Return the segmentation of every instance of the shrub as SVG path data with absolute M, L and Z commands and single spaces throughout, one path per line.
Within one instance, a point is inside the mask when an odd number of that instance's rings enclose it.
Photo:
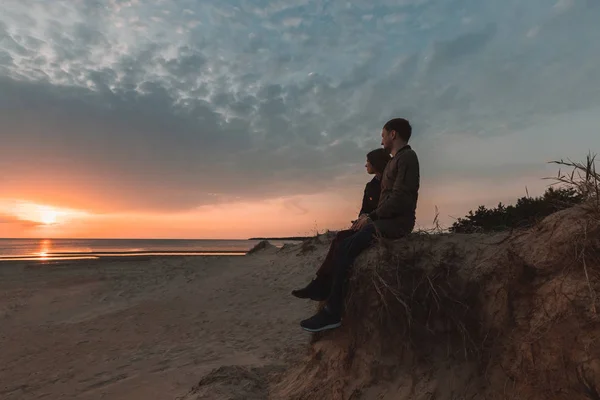
M 564 187 L 556 189 L 551 187 L 540 197 L 522 197 L 518 199 L 515 205 L 505 205 L 500 202 L 496 208 L 487 208 L 481 204 L 474 213 L 472 209 L 464 218 L 458 218 L 449 229 L 451 233 L 460 233 L 495 232 L 512 229 L 529 227 L 545 217 L 553 213 L 580 203 L 584 200 L 584 196 L 574 187 Z

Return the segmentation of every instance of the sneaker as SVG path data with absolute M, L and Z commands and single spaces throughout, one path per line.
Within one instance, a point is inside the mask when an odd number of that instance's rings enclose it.
M 329 282 L 322 278 L 315 278 L 305 287 L 301 289 L 293 290 L 292 293 L 293 296 L 303 299 L 307 298 L 316 301 L 323 301 L 327 299 L 329 295 L 331 286 Z
M 305 330 L 311 332 L 318 332 L 322 331 L 336 328 L 341 326 L 341 318 L 336 316 L 331 313 L 324 306 L 317 314 L 310 318 L 305 320 L 301 321 L 301 327 Z

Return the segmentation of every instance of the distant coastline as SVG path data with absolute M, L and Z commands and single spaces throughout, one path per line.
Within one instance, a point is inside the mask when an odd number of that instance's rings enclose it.
M 312 238 L 310 237 L 259 237 L 255 238 L 250 238 L 247 240 L 277 240 L 281 241 L 285 240 L 302 241 Z

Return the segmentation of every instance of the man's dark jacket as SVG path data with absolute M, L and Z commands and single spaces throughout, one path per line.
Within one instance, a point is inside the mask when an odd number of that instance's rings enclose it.
M 376 209 L 368 214 L 369 218 L 373 221 L 379 233 L 384 237 L 393 239 L 407 235 L 414 229 L 416 218 L 416 211 L 420 181 L 419 161 L 416 152 L 407 144 L 397 152 L 387 165 L 382 176 L 380 200 Z
M 368 214 L 377 208 L 379 202 L 381 191 L 381 181 L 376 175 L 371 181 L 366 184 L 363 197 L 361 209 L 359 213 L 359 216 L 363 214 Z

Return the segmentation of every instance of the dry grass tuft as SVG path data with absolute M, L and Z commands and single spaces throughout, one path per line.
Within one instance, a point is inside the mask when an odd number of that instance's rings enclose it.
M 600 174 L 597 172 L 595 162 L 596 154 L 588 153 L 585 163 L 572 161 L 569 159 L 566 161 L 562 160 L 549 162 L 571 168 L 571 173 L 565 174 L 559 169 L 557 176 L 545 178 L 556 181 L 554 185 L 562 184 L 576 189 L 590 205 L 594 206 L 595 211 L 600 210 Z
M 398 339 L 410 346 L 411 350 L 417 353 L 434 343 L 446 341 L 449 353 L 459 348 L 466 358 L 470 354 L 479 352 L 478 340 L 472 336 L 477 330 L 475 326 L 477 316 L 473 305 L 476 287 L 465 285 L 456 272 L 462 260 L 455 247 L 450 245 L 441 253 L 441 257 L 434 257 L 431 248 L 435 242 L 430 236 L 422 235 L 417 241 L 406 246 L 405 251 L 400 253 L 388 253 L 386 261 L 378 263 L 363 274 L 370 275 L 370 285 L 378 295 L 381 306 L 378 310 L 378 319 L 385 325 L 396 330 L 400 329 L 396 334 Z M 428 264 L 429 268 L 424 270 L 423 266 Z
M 555 184 L 560 184 L 575 189 L 582 197 L 584 201 L 584 207 L 590 213 L 583 226 L 582 232 L 573 238 L 573 245 L 575 249 L 575 262 L 581 264 L 586 280 L 590 296 L 590 307 L 595 315 L 597 315 L 597 295 L 592 283 L 591 271 L 589 269 L 589 264 L 600 265 L 600 242 L 593 231 L 590 238 L 589 226 L 591 221 L 598 223 L 600 215 L 600 175 L 597 171 L 595 163 L 596 158 L 596 154 L 588 153 L 584 162 L 576 162 L 569 160 L 552 161 L 552 163 L 571 168 L 571 172 L 566 174 L 559 169 L 557 176 L 553 177 L 545 178 L 555 180 Z M 596 276 L 592 278 L 598 279 L 597 272 L 599 271 L 594 271 Z

